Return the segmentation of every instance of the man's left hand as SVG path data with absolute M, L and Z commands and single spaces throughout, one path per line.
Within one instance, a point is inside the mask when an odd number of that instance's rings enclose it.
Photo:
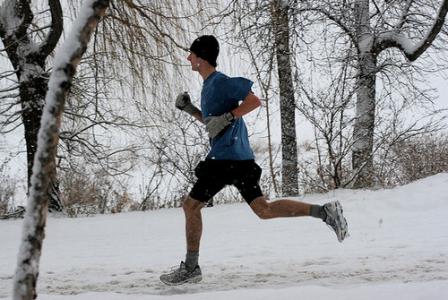
M 219 116 L 215 116 L 209 117 L 205 119 L 206 129 L 210 138 L 214 138 L 215 137 L 224 129 L 233 122 L 235 118 L 231 112 L 228 112 L 223 114 Z

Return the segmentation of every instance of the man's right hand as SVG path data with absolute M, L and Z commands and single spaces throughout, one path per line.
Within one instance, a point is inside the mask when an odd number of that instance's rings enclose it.
M 176 108 L 181 109 L 179 110 L 184 110 L 187 105 L 191 105 L 191 99 L 188 93 L 189 92 L 182 92 L 184 93 L 180 93 L 177 97 L 175 103 Z
M 188 93 L 187 92 L 183 92 L 178 95 L 176 99 L 175 104 L 176 108 L 177 108 L 184 111 L 193 116 L 195 116 L 195 114 L 201 114 L 200 110 L 191 103 L 191 99 Z

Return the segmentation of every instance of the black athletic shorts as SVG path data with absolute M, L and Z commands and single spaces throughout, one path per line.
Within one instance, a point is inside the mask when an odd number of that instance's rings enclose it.
M 195 169 L 195 174 L 198 178 L 190 193 L 190 197 L 205 203 L 207 202 L 222 189 L 227 185 L 233 185 L 238 189 L 245 201 L 249 204 L 255 199 L 263 195 L 259 183 L 262 171 L 260 167 L 256 164 L 254 160 L 244 160 L 240 161 L 234 160 L 204 160 L 206 161 L 201 161 Z

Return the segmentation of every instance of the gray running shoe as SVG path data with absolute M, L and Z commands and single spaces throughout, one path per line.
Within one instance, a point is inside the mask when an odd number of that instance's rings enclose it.
M 343 210 L 341 205 L 339 201 L 336 201 L 327 203 L 323 206 L 327 216 L 324 222 L 332 228 L 335 232 L 337 236 L 338 241 L 341 242 L 348 236 L 348 227 L 347 222 L 343 214 Z
M 202 279 L 202 274 L 199 265 L 195 267 L 192 271 L 187 270 L 185 263 L 182 260 L 179 267 L 175 267 L 170 273 L 162 274 L 159 279 L 164 283 L 171 286 L 180 285 L 186 283 L 199 283 Z

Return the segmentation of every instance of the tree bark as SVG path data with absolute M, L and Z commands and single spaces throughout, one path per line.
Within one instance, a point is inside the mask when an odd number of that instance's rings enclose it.
M 45 235 L 45 229 L 48 206 L 48 192 L 55 170 L 55 159 L 59 136 L 59 130 L 66 97 L 79 62 L 86 49 L 92 33 L 95 29 L 100 19 L 104 14 L 109 4 L 108 0 L 87 0 L 79 16 L 84 22 L 74 26 L 73 34 L 68 36 L 66 46 L 61 48 L 55 60 L 60 63 L 55 66 L 51 76 L 38 137 L 37 151 L 34 159 L 33 170 L 27 208 L 24 223 L 22 238 L 14 280 L 13 300 L 28 300 L 37 298 L 36 287 L 39 271 L 39 265 L 43 242 Z M 77 44 L 69 44 L 72 39 L 79 40 Z
M 289 6 L 285 1 L 277 0 L 272 1 L 272 8 L 271 12 L 273 21 L 278 75 L 279 79 L 280 97 L 281 129 L 282 161 L 282 196 L 294 195 L 298 195 L 298 168 L 297 143 L 295 113 L 295 100 L 292 73 L 292 68 L 290 59 L 292 54 L 289 43 Z
M 359 72 L 357 82 L 357 91 L 356 114 L 355 122 L 353 130 L 353 139 L 354 141 L 352 155 L 352 164 L 353 172 L 357 173 L 353 186 L 355 188 L 371 187 L 373 183 L 374 168 L 373 163 L 373 153 L 374 131 L 375 125 L 376 91 L 375 87 L 376 83 L 376 57 L 371 53 L 358 54 Z

